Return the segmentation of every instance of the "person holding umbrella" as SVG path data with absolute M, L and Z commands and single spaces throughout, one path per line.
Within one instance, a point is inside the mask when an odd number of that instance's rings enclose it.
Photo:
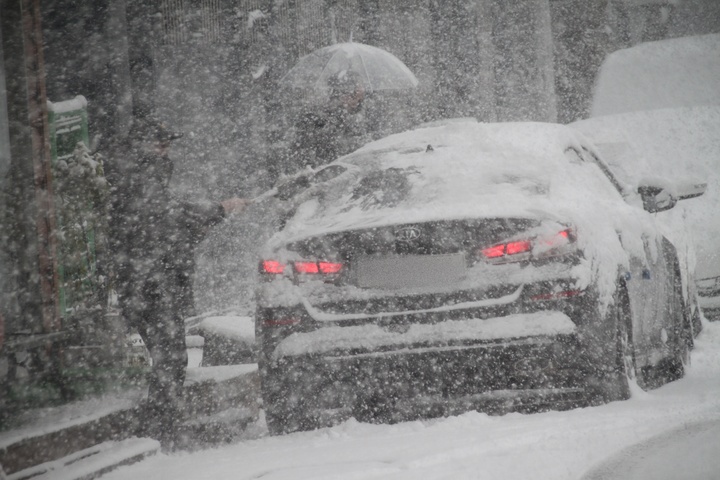
M 284 173 L 290 174 L 308 167 L 315 168 L 330 162 L 360 147 L 369 140 L 362 108 L 366 92 L 360 77 L 353 71 L 343 70 L 328 79 L 329 101 L 323 108 L 302 113 L 295 125 L 295 135 L 291 145 L 290 160 Z
M 383 91 L 413 90 L 418 84 L 418 80 L 403 62 L 386 50 L 352 41 L 345 43 L 338 43 L 318 49 L 299 59 L 295 66 L 281 79 L 280 83 L 292 88 L 329 94 L 329 100 L 324 106 L 303 114 L 295 124 L 295 136 L 291 143 L 291 151 L 283 173 L 289 174 L 308 167 L 314 168 L 330 162 L 350 152 L 371 140 L 363 113 L 363 103 L 367 93 Z

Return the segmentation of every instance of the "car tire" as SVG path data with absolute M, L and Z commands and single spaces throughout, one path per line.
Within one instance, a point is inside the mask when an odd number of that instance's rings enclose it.
M 298 431 L 305 431 L 314 429 L 318 427 L 317 423 L 310 414 L 304 399 L 292 394 L 292 389 L 287 381 L 281 375 L 271 377 L 266 379 L 273 388 L 263 387 L 263 400 L 266 423 L 270 435 L 280 435 Z
M 692 313 L 690 315 L 691 321 L 690 326 L 691 324 L 690 334 L 691 332 L 691 341 L 690 345 L 691 351 L 694 347 L 694 340 L 702 330 L 702 326 L 701 311 L 700 307 L 696 304 L 699 302 L 695 299 L 695 306 L 692 310 Z
M 679 275 L 676 271 L 674 283 L 674 291 L 672 309 L 674 318 L 673 333 L 672 356 L 662 363 L 659 375 L 662 384 L 677 380 L 683 377 L 685 373 L 685 367 L 690 365 L 690 354 L 693 344 L 692 321 L 689 317 L 690 313 L 685 304 L 682 293 Z
M 669 352 L 667 356 L 654 365 L 648 366 L 643 369 L 645 382 L 643 388 L 648 389 L 658 388 L 668 383 L 682 378 L 685 373 L 685 368 L 690 362 L 690 352 L 693 341 L 691 321 L 689 317 L 689 311 L 686 307 L 684 300 L 679 272 L 676 265 L 674 276 L 671 280 L 671 286 L 673 293 L 671 302 L 668 306 L 672 319 L 672 325 L 667 326 L 673 331 L 668 337 L 668 346 Z
M 265 404 L 265 419 L 269 434 L 273 436 L 280 435 L 291 432 L 287 427 L 289 414 L 284 412 L 276 406 Z
M 633 339 L 632 326 L 632 322 L 627 306 L 619 308 L 623 313 L 618 316 L 617 330 L 618 338 L 618 367 L 625 394 L 624 400 L 631 397 L 630 387 L 630 383 L 634 381 L 643 389 L 646 389 L 645 374 L 644 370 L 637 368 L 637 364 Z
M 318 424 L 307 414 L 306 410 L 298 405 L 294 405 L 291 409 L 286 406 L 274 405 L 267 405 L 265 408 L 265 413 L 266 425 L 271 436 L 280 435 L 300 431 L 306 431 L 316 429 Z
M 679 267 L 676 262 L 674 284 L 675 300 L 678 314 L 675 319 L 676 330 L 675 340 L 676 338 L 675 348 L 676 355 L 682 362 L 684 366 L 689 366 L 691 362 L 691 352 L 694 347 L 694 339 L 701 328 L 699 318 L 699 312 L 697 308 L 693 311 L 691 306 L 691 302 L 686 302 L 683 294 L 682 279 L 680 273 Z
M 591 378 L 588 399 L 591 406 L 616 401 L 626 400 L 631 397 L 630 383 L 634 381 L 642 386 L 643 382 L 642 375 L 638 375 L 632 338 L 631 319 L 627 292 L 621 283 L 617 289 L 613 304 L 608 307 L 609 323 L 615 326 L 615 357 L 607 363 L 609 372 L 602 375 L 601 379 Z

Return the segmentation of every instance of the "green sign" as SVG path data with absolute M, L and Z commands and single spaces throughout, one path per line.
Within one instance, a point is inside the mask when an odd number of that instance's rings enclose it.
M 51 155 L 54 166 L 60 159 L 65 160 L 72 156 L 78 143 L 82 142 L 89 147 L 88 129 L 87 102 L 83 96 L 78 96 L 71 100 L 53 103 L 48 101 Z
M 58 258 L 60 286 L 60 311 L 64 319 L 76 309 L 91 307 L 89 300 L 97 296 L 97 281 L 96 240 L 99 216 L 98 209 L 102 207 L 102 195 L 97 194 L 98 176 L 104 182 L 101 163 L 89 154 L 87 102 L 84 97 L 78 96 L 73 99 L 60 102 L 48 102 L 50 142 L 53 171 L 53 184 L 56 208 L 56 220 L 58 235 Z

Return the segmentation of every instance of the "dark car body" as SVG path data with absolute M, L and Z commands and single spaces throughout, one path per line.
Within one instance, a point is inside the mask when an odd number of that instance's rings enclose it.
M 617 177 L 628 183 L 637 183 L 648 177 L 654 177 L 657 182 L 674 182 L 677 191 L 675 195 L 691 194 L 693 186 L 702 185 L 705 190 L 704 194 L 673 209 L 657 215 L 657 221 L 664 228 L 663 232 L 678 248 L 684 287 L 690 300 L 688 305 L 694 318 L 694 334 L 698 334 L 701 329 L 699 306 L 707 319 L 720 318 L 720 222 L 717 213 L 720 209 L 720 142 L 717 135 L 720 130 L 720 106 L 707 105 L 682 108 L 666 108 L 606 115 L 575 122 L 569 126 L 589 137 Z
M 566 126 L 530 123 L 493 125 L 464 120 L 406 132 L 368 145 L 288 189 L 289 213 L 285 226 L 265 247 L 257 293 L 256 333 L 264 404 L 271 434 L 325 425 L 352 416 L 364 420 L 385 421 L 460 413 L 472 409 L 494 412 L 570 407 L 629 397 L 628 374 L 648 386 L 658 378 L 682 376 L 682 360 L 687 351 L 686 326 L 675 249 L 655 228 L 652 217 L 641 207 L 654 211 L 672 207 L 674 200 L 663 188 L 647 189 L 642 197 L 615 179 L 587 141 Z

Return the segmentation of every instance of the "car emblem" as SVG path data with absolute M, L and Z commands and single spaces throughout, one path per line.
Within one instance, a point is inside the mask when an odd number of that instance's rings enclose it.
M 407 243 L 415 240 L 420 237 L 420 230 L 415 227 L 406 227 L 395 232 L 395 236 L 397 241 L 403 242 Z

